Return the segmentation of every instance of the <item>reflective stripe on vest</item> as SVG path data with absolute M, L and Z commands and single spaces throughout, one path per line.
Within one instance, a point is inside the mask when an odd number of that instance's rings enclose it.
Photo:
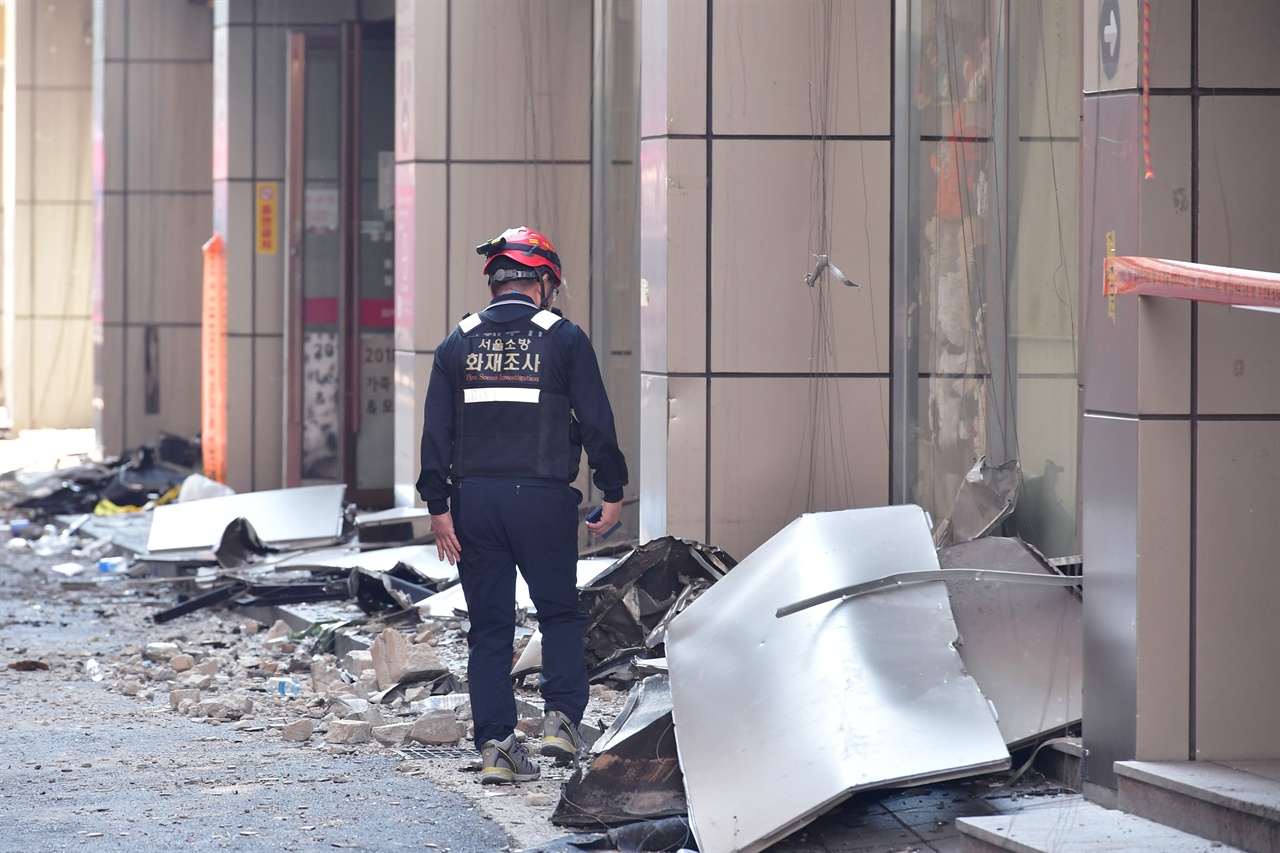
M 533 323 L 547 332 L 558 322 L 563 318 L 553 312 L 545 310 L 540 310 L 530 318 Z
M 540 399 L 540 389 L 499 387 L 495 388 L 472 388 L 464 389 L 463 395 L 465 403 L 508 402 L 525 403 L 538 403 Z

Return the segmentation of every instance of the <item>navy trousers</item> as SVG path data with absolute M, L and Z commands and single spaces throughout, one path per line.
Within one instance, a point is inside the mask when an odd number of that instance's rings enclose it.
M 470 618 L 468 678 L 477 748 L 489 739 L 504 740 L 516 726 L 517 716 L 511 677 L 514 637 L 516 568 L 517 564 L 530 590 L 542 636 L 543 667 L 540 683 L 546 711 L 559 710 L 577 725 L 586 709 L 589 686 L 582 645 L 587 616 L 580 608 L 576 581 L 578 505 L 581 495 L 572 487 L 550 481 L 481 477 L 464 479 L 455 484 L 452 505 L 455 527 L 461 546 L 459 572 Z

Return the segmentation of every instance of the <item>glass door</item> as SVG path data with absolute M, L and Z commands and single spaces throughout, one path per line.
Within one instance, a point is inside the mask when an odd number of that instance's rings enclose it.
M 290 112 L 288 150 L 289 220 L 287 382 L 286 484 L 346 482 L 350 501 L 373 508 L 392 505 L 394 176 L 393 133 L 394 42 L 391 25 L 343 23 L 337 38 L 308 34 L 291 35 Z

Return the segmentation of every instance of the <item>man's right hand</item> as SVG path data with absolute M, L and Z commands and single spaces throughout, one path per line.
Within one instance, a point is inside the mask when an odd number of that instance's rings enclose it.
M 587 522 L 586 526 L 594 535 L 601 535 L 611 530 L 619 522 L 621 514 L 621 501 L 617 502 L 602 502 L 602 516 L 597 522 Z
M 460 558 L 461 547 L 455 531 L 450 511 L 440 514 L 431 516 L 431 527 L 435 537 L 439 559 L 448 561 L 451 566 L 455 566 Z

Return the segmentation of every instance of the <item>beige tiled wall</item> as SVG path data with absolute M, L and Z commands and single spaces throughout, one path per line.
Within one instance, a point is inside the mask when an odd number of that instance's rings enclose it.
M 1197 757 L 1207 759 L 1280 759 L 1280 744 L 1275 731 L 1276 710 L 1280 707 L 1280 677 L 1274 664 L 1280 654 L 1280 621 L 1275 618 L 1276 601 L 1280 601 L 1280 573 L 1276 569 L 1273 528 L 1280 511 L 1280 420 L 1204 422 L 1198 428 L 1196 480 L 1196 575 L 1195 692 Z
M 1190 517 L 1190 427 L 1186 421 L 1149 421 L 1139 424 L 1137 576 L 1137 748 L 1139 757 L 1151 760 L 1186 760 L 1189 730 L 1190 641 L 1185 630 L 1190 608 L 1190 567 L 1186 530 Z
M 1280 508 L 1280 473 L 1275 462 L 1280 434 L 1280 324 L 1275 316 L 1225 306 L 1152 298 L 1118 306 L 1120 317 L 1132 317 L 1132 366 L 1116 364 L 1086 377 L 1086 401 L 1131 371 L 1137 375 L 1136 394 L 1119 413 L 1140 421 L 1134 451 L 1140 460 L 1136 491 L 1104 495 L 1110 502 L 1136 502 L 1136 600 L 1131 602 L 1136 634 L 1136 757 L 1147 759 L 1280 758 L 1272 717 L 1280 703 L 1280 678 L 1272 662 L 1280 652 L 1280 638 L 1272 612 L 1280 593 L 1266 529 Z M 1280 172 L 1275 168 L 1273 139 L 1280 131 L 1277 66 L 1266 46 L 1280 38 L 1280 6 L 1232 0 L 1196 7 L 1188 0 L 1156 0 L 1152 4 L 1152 84 L 1150 142 L 1153 179 L 1145 181 L 1139 136 L 1130 150 L 1129 178 L 1140 199 L 1137 254 L 1280 272 L 1280 246 L 1273 223 L 1280 219 Z M 1107 316 L 1089 317 L 1081 355 L 1086 360 L 1111 333 Z M 1086 222 L 1113 218 L 1106 202 L 1083 213 Z M 1085 444 L 1082 455 L 1111 453 Z M 1090 565 L 1090 535 L 1086 529 L 1085 564 Z
M 483 3 L 399 1 L 396 5 L 397 49 L 397 189 L 412 196 L 411 223 L 398 230 L 397 261 L 398 315 L 396 350 L 395 494 L 398 505 L 416 503 L 413 485 L 418 476 L 422 410 L 434 349 L 464 314 L 481 309 L 490 298 L 474 246 L 510 227 L 524 224 L 546 233 L 562 258 L 566 285 L 556 305 L 573 321 L 590 331 L 590 282 L 592 6 L 572 0 L 495 0 Z
M 91 266 L 92 224 L 90 151 L 92 120 L 92 0 L 59 0 L 55 2 L 8 4 L 5 113 L 7 149 L 2 152 L 12 184 L 3 188 L 6 223 L 3 254 L 8 258 L 3 282 L 6 310 L 0 359 L 4 385 L 3 400 L 16 428 L 92 426 L 93 371 Z
M 707 539 L 740 559 L 803 511 L 886 504 L 888 497 L 887 381 L 889 366 L 891 3 L 837 3 L 828 22 L 822 3 L 743 0 L 711 4 L 673 0 L 642 4 L 643 61 L 642 118 L 642 271 L 648 290 L 641 308 L 644 394 L 641 441 L 646 453 L 664 452 L 661 462 L 645 457 L 641 496 L 642 538 L 673 533 Z M 813 81 L 827 76 L 813 65 L 828 31 L 840 48 L 830 79 L 833 109 L 824 125 L 834 139 L 826 145 L 832 261 L 864 289 L 824 284 L 834 358 L 826 367 L 841 378 L 813 380 L 817 291 L 806 286 L 819 208 L 814 162 Z M 820 454 L 813 483 L 805 449 L 816 431 L 818 445 L 837 448 L 833 457 Z M 831 413 L 811 420 L 810 400 L 824 397 L 831 403 Z
M 93 260 L 101 285 L 103 344 L 96 354 L 101 386 L 100 436 L 105 452 L 114 453 L 156 439 L 161 432 L 192 436 L 200 430 L 200 319 L 203 245 L 211 236 L 212 58 L 210 9 L 195 4 L 157 4 L 133 0 L 97 0 L 94 9 L 94 88 L 102 110 L 94 115 L 102 143 L 101 172 L 94 177 L 99 252 Z M 158 329 L 158 410 L 147 411 L 144 350 L 147 327 Z

